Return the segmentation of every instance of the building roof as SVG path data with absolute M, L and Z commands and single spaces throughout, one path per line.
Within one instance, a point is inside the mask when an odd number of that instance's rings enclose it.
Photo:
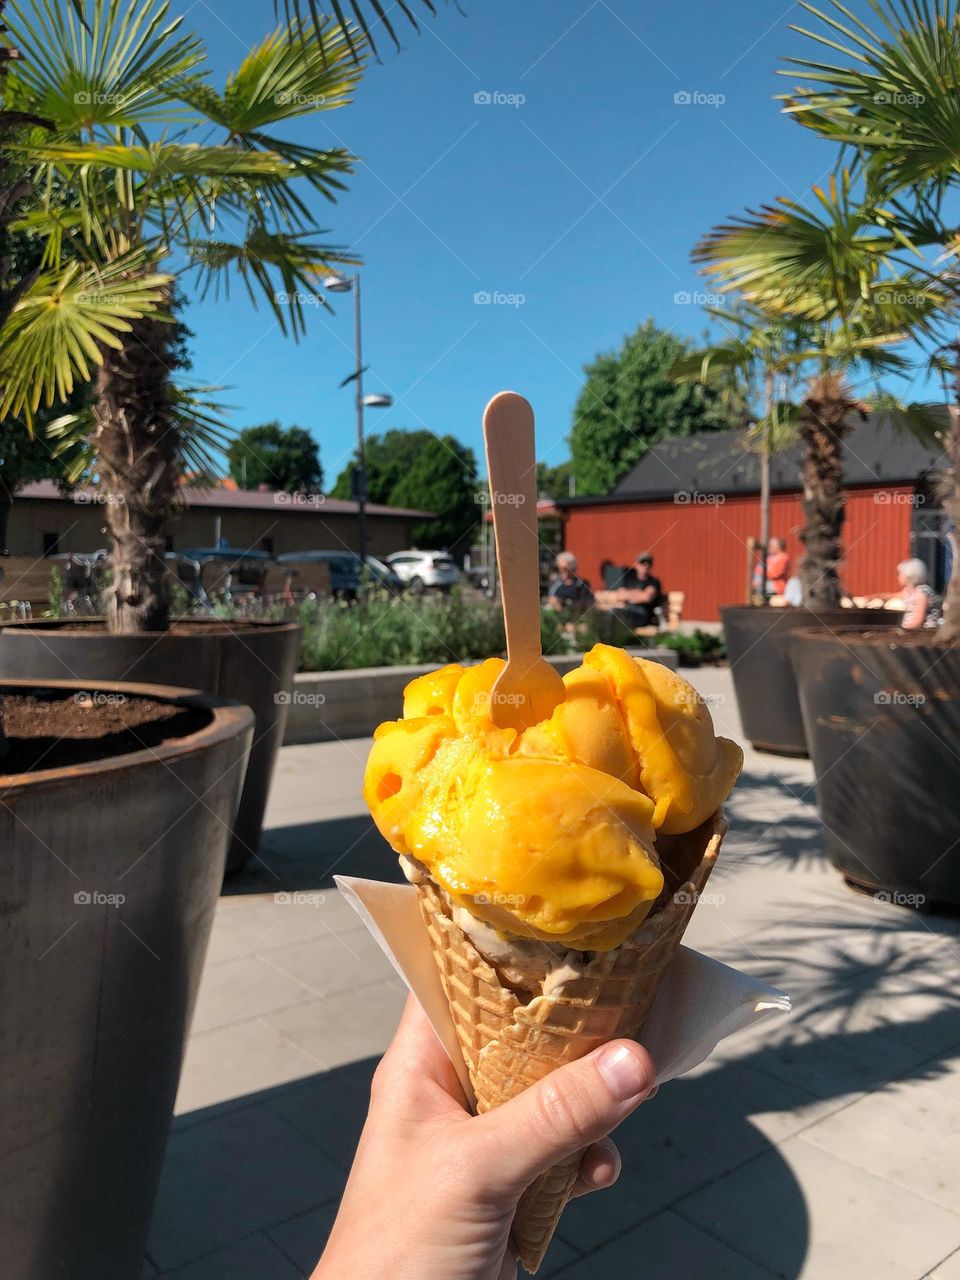
M 203 488 L 186 486 L 180 491 L 188 507 L 199 508 L 233 510 L 269 510 L 282 513 L 318 513 L 356 515 L 358 508 L 357 502 L 318 495 L 292 494 L 279 492 L 222 488 Z M 74 502 L 92 501 L 96 491 L 91 488 L 78 488 L 66 495 L 62 494 L 55 481 L 45 480 L 26 485 L 17 495 L 17 499 L 41 499 Z M 434 516 L 433 512 L 368 503 L 366 507 L 367 514 L 374 517 L 430 519 Z
M 760 491 L 760 457 L 747 444 L 744 431 L 725 431 L 659 441 L 639 460 L 606 497 L 587 497 L 559 500 L 560 507 L 664 498 L 681 492 L 747 495 Z M 844 482 L 846 486 L 910 483 L 948 463 L 942 451 L 921 443 L 908 432 L 903 415 L 895 411 L 883 411 L 855 421 L 844 443 Z M 796 490 L 800 487 L 801 446 L 796 445 L 771 459 L 771 487 L 773 491 Z M 947 407 L 934 406 L 935 412 L 948 424 Z

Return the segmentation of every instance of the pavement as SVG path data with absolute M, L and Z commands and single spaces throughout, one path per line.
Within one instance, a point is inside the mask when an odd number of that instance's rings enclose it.
M 825 861 L 809 763 L 752 753 L 727 811 L 732 826 L 706 902 L 701 902 L 686 936 L 688 944 L 788 990 L 796 1011 L 731 1037 L 702 1067 L 661 1089 L 617 1134 L 625 1167 L 617 1187 L 569 1206 L 541 1274 L 565 1280 L 880 1280 L 960 1280 L 960 921 L 928 916 L 852 893 Z M 405 992 L 377 947 L 332 886 L 333 872 L 395 878 L 395 864 L 364 812 L 359 793 L 367 739 L 282 749 L 260 859 L 228 888 L 220 903 L 199 995 L 144 1273 L 172 1280 L 304 1280 L 322 1251 L 362 1123 L 371 1074 L 397 1023 Z M 740 737 L 729 672 L 709 669 L 689 673 L 727 736 Z

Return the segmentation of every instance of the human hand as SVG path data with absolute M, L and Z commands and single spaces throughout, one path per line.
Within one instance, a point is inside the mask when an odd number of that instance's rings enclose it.
M 631 1041 L 617 1040 L 560 1069 L 502 1106 L 478 1118 L 468 1113 L 456 1073 L 418 1003 L 410 996 L 397 1032 L 374 1077 L 369 1112 L 333 1230 L 312 1280 L 383 1280 L 516 1280 L 516 1263 L 509 1246 L 509 1232 L 518 1201 L 528 1184 L 562 1158 L 586 1148 L 574 1196 L 610 1186 L 620 1173 L 620 1157 L 607 1135 L 653 1091 L 655 1071 L 646 1050 Z

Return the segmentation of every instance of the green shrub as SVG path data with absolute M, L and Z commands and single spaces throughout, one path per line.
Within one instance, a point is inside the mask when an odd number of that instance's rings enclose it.
M 725 648 L 722 635 L 703 631 L 699 628 L 690 634 L 672 632 L 659 635 L 655 638 L 655 645 L 673 650 L 678 654 L 681 666 L 698 666 L 704 661 L 714 661 L 725 657 Z
M 505 638 L 500 605 L 489 601 L 466 601 L 455 593 L 449 598 L 405 597 L 374 594 L 354 605 L 328 600 L 304 603 L 299 617 L 305 628 L 300 669 L 322 671 L 368 667 L 472 661 L 505 653 Z M 546 653 L 566 653 L 570 647 L 561 629 L 561 618 L 549 611 L 543 611 L 543 646 Z

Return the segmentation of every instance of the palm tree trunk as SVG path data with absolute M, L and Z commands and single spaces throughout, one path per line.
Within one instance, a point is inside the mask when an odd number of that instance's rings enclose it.
M 180 433 L 172 406 L 170 375 L 176 364 L 177 325 L 168 317 L 152 314 L 135 321 L 121 351 L 104 347 L 104 361 L 97 378 L 93 441 L 96 448 L 111 547 L 112 583 L 108 593 L 107 617 L 110 631 L 116 635 L 165 630 L 170 617 L 164 557 L 166 528 L 180 482 Z
M 769 440 L 765 440 L 761 448 L 760 461 L 760 584 L 759 592 L 761 604 L 767 602 L 767 586 L 766 567 L 770 536 L 770 497 L 771 451 L 769 447 Z M 764 377 L 765 395 L 764 413 L 768 420 L 771 413 L 773 404 L 773 374 L 768 371 Z
M 800 564 L 806 607 L 819 610 L 840 607 L 842 600 L 839 566 L 842 556 L 841 536 L 845 515 L 845 498 L 843 490 L 843 438 L 846 433 L 845 420 L 852 411 L 865 415 L 865 405 L 855 400 L 841 377 L 824 373 L 813 380 L 804 399 L 800 435 L 803 447 L 801 508 L 804 516 L 804 527 L 800 535 L 806 553 Z

